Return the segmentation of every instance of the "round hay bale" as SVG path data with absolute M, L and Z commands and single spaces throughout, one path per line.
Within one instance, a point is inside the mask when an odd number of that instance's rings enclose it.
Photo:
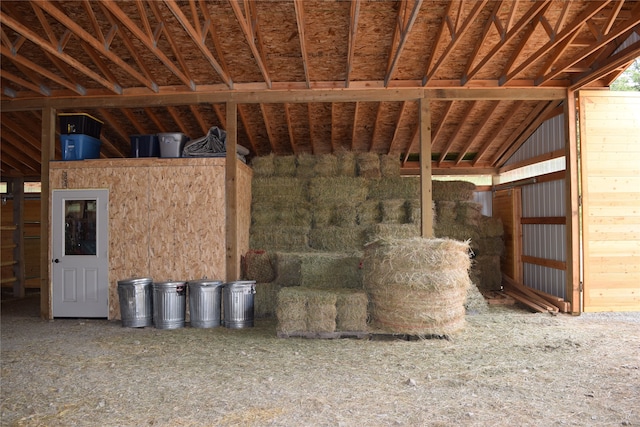
M 368 153 L 360 153 L 356 155 L 356 159 L 357 175 L 364 178 L 380 178 L 381 176 L 379 155 L 375 153 L 366 152 Z
M 442 181 L 434 180 L 432 183 L 432 197 L 434 201 L 473 201 L 473 194 L 476 187 L 473 183 L 465 181 Z
M 396 155 L 380 155 L 380 171 L 382 177 L 399 177 L 400 175 L 401 166 L 400 157 Z
M 253 178 L 263 178 L 272 177 L 275 173 L 274 158 L 274 154 L 270 154 L 266 156 L 254 157 L 251 161 L 251 165 L 253 172 Z
M 291 177 L 295 176 L 296 172 L 296 157 L 292 155 L 287 156 L 274 156 L 273 162 L 274 164 L 274 175 L 281 177 Z
M 363 283 L 369 296 L 371 317 L 373 326 L 386 332 L 422 335 L 445 335 L 456 331 L 464 326 L 465 309 L 463 305 L 470 282 L 468 271 L 471 263 L 468 255 L 469 243 L 448 239 L 429 239 L 416 237 L 407 239 L 380 240 L 365 246 L 363 264 Z
M 351 152 L 343 151 L 336 154 L 337 160 L 337 176 L 353 177 L 357 176 L 356 159 L 355 153 Z
M 275 277 L 275 269 L 271 257 L 267 251 L 258 249 L 254 249 L 247 252 L 244 257 L 244 272 L 243 276 L 248 280 L 253 280 L 257 282 L 271 282 Z
M 296 161 L 296 177 L 306 179 L 315 177 L 315 168 L 317 161 L 316 156 L 306 153 L 304 153 L 297 156 Z
M 334 177 L 338 175 L 338 159 L 335 155 L 329 154 L 323 154 L 318 156 L 317 157 L 317 161 L 314 167 L 314 175 L 320 177 Z

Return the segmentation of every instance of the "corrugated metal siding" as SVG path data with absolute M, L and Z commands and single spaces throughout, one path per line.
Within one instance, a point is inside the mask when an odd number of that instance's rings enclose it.
M 523 241 L 522 250 L 524 255 L 559 261 L 566 261 L 566 225 L 540 224 L 524 224 L 522 228 Z M 565 184 L 563 180 L 559 180 L 523 186 L 522 191 L 522 217 L 552 217 L 565 216 L 566 209 L 565 204 Z M 524 283 L 534 288 L 565 299 L 565 287 L 566 271 L 525 263 L 523 269 Z
M 544 154 L 565 148 L 565 142 L 564 114 L 561 114 L 544 122 L 527 140 L 504 165 L 508 165 L 520 162 Z
M 616 50 L 613 54 L 614 55 L 640 40 L 640 35 L 639 35 L 635 32 L 628 37 L 628 39 L 623 42 Z

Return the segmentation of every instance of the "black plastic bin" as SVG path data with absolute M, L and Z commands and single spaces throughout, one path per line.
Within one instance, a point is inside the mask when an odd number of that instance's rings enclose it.
M 131 152 L 130 157 L 134 158 L 147 157 L 160 157 L 160 149 L 158 136 L 153 134 L 130 135 L 131 148 Z
M 86 113 L 60 113 L 58 114 L 60 125 L 60 134 L 82 134 L 91 136 L 91 137 L 99 139 L 103 122 L 96 118 Z

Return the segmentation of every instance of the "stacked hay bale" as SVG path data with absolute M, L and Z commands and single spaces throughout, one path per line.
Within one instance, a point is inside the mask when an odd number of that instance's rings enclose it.
M 400 162 L 398 157 L 368 153 L 359 154 L 345 152 L 334 155 L 265 156 L 253 158 L 252 219 L 250 234 L 250 248 L 268 252 L 269 263 L 255 256 L 247 257 L 246 280 L 256 280 L 255 315 L 269 317 L 285 313 L 278 308 L 280 303 L 289 306 L 303 305 L 306 311 L 320 310 L 313 305 L 327 301 L 316 296 L 321 291 L 335 295 L 336 331 L 341 330 L 341 301 L 351 298 L 358 308 L 350 309 L 358 315 L 348 328 L 366 329 L 366 295 L 363 291 L 361 261 L 365 244 L 381 239 L 412 238 L 420 235 L 421 208 L 419 178 L 400 177 Z M 435 232 L 446 231 L 459 240 L 471 239 L 474 246 L 479 235 L 477 231 L 471 232 L 472 224 L 461 232 L 459 221 L 464 217 L 473 218 L 475 228 L 484 220 L 475 206 L 465 203 L 473 200 L 474 184 L 443 184 L 433 181 Z M 305 317 L 297 318 L 296 328 L 292 329 L 286 324 L 293 322 L 283 317 L 283 330 L 309 333 L 309 325 L 320 324 Z M 444 224 L 438 229 L 441 215 Z M 326 332 L 328 323 L 321 328 Z M 261 262 L 262 266 L 250 265 Z M 348 297 L 340 293 L 345 290 Z
M 382 240 L 369 244 L 365 247 L 364 260 L 364 285 L 369 296 L 372 326 L 384 332 L 417 335 L 447 335 L 457 331 L 464 326 L 465 316 L 464 302 L 471 283 L 469 277 L 470 260 L 468 252 L 469 247 L 468 243 L 449 239 L 429 239 L 417 237 L 408 239 Z

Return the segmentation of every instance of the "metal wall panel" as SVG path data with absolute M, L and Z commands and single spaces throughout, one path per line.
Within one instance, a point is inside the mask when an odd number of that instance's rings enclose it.
M 475 191 L 474 194 L 474 201 L 477 203 L 482 204 L 482 209 L 481 213 L 485 216 L 492 216 L 492 199 L 493 195 L 491 191 Z
M 560 114 L 544 122 L 513 155 L 504 165 L 510 165 L 544 154 L 563 149 L 565 144 L 564 114 Z
M 566 225 L 552 224 L 526 224 L 522 226 L 523 243 L 522 247 L 523 255 L 558 261 L 566 261 Z M 563 179 L 524 186 L 522 190 L 522 211 L 523 217 L 560 217 L 565 216 L 566 209 L 565 204 L 565 188 Z M 529 286 L 560 297 L 565 298 L 565 286 L 566 271 L 525 263 L 523 269 L 524 283 Z

